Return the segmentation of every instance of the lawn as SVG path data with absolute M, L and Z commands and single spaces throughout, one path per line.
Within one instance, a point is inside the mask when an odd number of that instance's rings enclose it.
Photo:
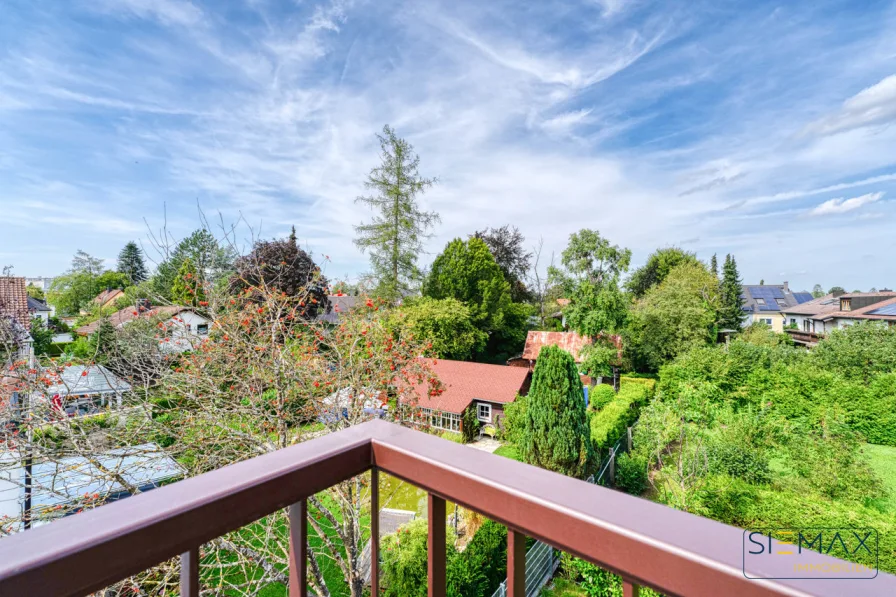
M 868 444 L 864 444 L 863 450 L 867 456 L 870 464 L 875 473 L 880 477 L 889 495 L 883 501 L 883 505 L 889 513 L 896 513 L 896 447 Z
M 505 457 L 522 462 L 523 461 L 515 445 L 510 444 L 506 444 L 496 449 L 494 454 Z
M 541 597 L 584 597 L 589 595 L 575 583 L 565 579 L 555 578 L 552 583 L 541 592 Z

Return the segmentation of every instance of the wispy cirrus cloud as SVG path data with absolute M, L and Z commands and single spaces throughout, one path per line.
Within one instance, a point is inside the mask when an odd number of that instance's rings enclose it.
M 896 75 L 890 75 L 877 83 L 864 89 L 844 102 L 841 109 L 810 124 L 804 129 L 803 134 L 830 135 L 865 127 L 881 125 L 896 121 Z
M 884 192 L 874 192 L 851 198 L 837 198 L 828 200 L 822 203 L 810 211 L 808 215 L 815 216 L 835 215 L 848 213 L 861 208 L 867 205 L 878 202 L 884 196 Z

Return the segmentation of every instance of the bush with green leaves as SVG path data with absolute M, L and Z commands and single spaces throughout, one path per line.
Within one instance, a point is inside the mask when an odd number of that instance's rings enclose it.
M 467 407 L 462 414 L 461 424 L 462 438 L 463 443 L 470 443 L 476 440 L 479 432 L 480 426 L 475 407 L 471 405 L 472 406 Z
M 622 383 L 619 390 L 614 399 L 592 415 L 590 421 L 590 430 L 592 443 L 595 450 L 604 450 L 610 448 L 637 419 L 641 408 L 648 402 L 648 393 L 647 388 L 644 384 L 634 383 Z
M 588 409 L 591 411 L 599 411 L 616 398 L 616 393 L 612 386 L 605 384 L 599 384 L 590 388 L 588 393 L 589 399 Z
M 503 437 L 506 442 L 513 444 L 519 444 L 524 428 L 524 424 L 528 402 L 528 396 L 523 396 L 517 395 L 516 400 L 504 406 L 504 426 Z
M 648 485 L 648 460 L 645 456 L 638 454 L 623 453 L 616 461 L 615 478 L 615 483 L 616 487 L 633 495 L 641 495 L 646 489 Z
M 399 528 L 397 532 L 383 537 L 381 543 L 382 562 L 381 567 L 381 581 L 386 596 L 395 597 L 413 596 L 422 597 L 427 596 L 427 555 L 428 525 L 426 519 L 417 519 Z M 446 541 L 447 558 L 450 563 L 457 553 L 452 542 Z

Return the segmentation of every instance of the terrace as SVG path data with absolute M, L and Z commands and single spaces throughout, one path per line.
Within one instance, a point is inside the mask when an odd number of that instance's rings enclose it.
M 445 596 L 445 567 L 446 499 L 475 510 L 508 526 L 508 595 L 525 596 L 525 536 L 530 536 L 622 575 L 626 597 L 638 595 L 640 586 L 649 586 L 667 595 L 820 596 L 862 595 L 870 597 L 896 594 L 896 577 L 880 573 L 874 580 L 752 580 L 769 574 L 771 568 L 751 566 L 744 570 L 742 530 L 540 469 L 475 450 L 382 421 L 371 421 L 46 525 L 0 540 L 0 595 L 86 595 L 171 558 L 181 556 L 181 595 L 192 597 L 200 595 L 199 546 L 285 507 L 290 519 L 289 596 L 306 596 L 307 498 L 340 481 L 370 472 L 372 508 L 378 508 L 377 474 L 382 471 L 427 490 L 429 537 L 428 570 L 429 596 Z M 378 541 L 372 541 L 372 594 L 378 594 Z M 372 517 L 371 536 L 378 537 L 378 517 Z M 837 559 L 818 556 L 824 564 L 844 564 Z

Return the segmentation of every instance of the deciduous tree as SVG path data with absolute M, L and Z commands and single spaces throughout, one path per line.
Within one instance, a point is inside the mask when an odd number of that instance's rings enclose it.
M 658 249 L 650 255 L 645 265 L 635 270 L 625 285 L 626 289 L 637 299 L 643 297 L 649 289 L 661 283 L 673 268 L 683 263 L 697 263 L 696 255 L 676 247 Z M 712 265 L 709 270 L 718 276 L 717 265 Z M 715 264 L 715 254 L 711 263 Z
M 525 281 L 530 271 L 533 253 L 525 251 L 524 244 L 525 240 L 518 228 L 505 225 L 499 228 L 488 228 L 475 232 L 473 236 L 484 241 L 491 252 L 496 262 L 503 272 L 510 286 L 511 298 L 514 302 L 527 302 L 533 299 L 533 293 L 529 290 Z
M 467 360 L 483 348 L 488 336 L 474 325 L 468 308 L 455 298 L 437 299 L 422 297 L 403 305 L 393 316 L 393 321 L 401 337 L 410 337 L 423 340 L 432 345 L 431 351 L 435 357 L 459 360 Z

